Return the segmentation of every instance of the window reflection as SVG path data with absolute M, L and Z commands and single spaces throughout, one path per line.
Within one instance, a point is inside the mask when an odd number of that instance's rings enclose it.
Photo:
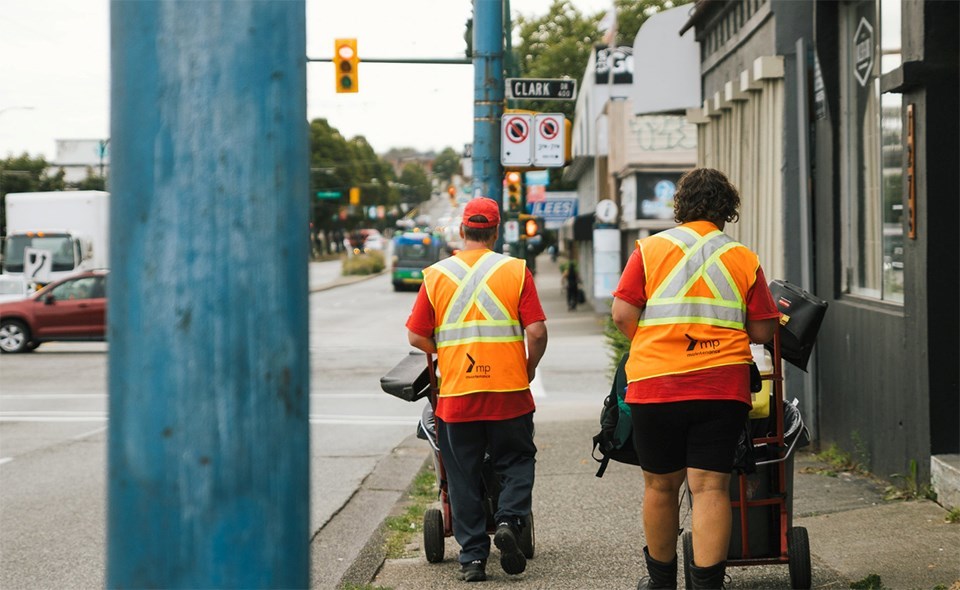
M 845 270 L 842 276 L 842 290 L 848 293 L 896 302 L 903 302 L 903 144 L 902 97 L 897 94 L 880 94 L 880 75 L 900 66 L 900 0 L 861 0 L 847 3 L 843 12 L 842 100 L 844 104 L 843 135 L 843 201 L 841 216 L 843 236 L 841 254 Z

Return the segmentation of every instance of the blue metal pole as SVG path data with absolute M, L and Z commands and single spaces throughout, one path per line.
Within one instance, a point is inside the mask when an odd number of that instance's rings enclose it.
M 107 586 L 113 588 L 305 588 L 309 586 L 309 534 L 308 181 L 304 1 L 210 0 L 204 2 L 111 0 L 112 117 L 111 122 L 111 275 L 109 281 L 109 451 Z
M 473 158 L 475 195 L 487 196 L 502 204 L 502 168 L 500 162 L 500 120 L 503 113 L 504 86 L 503 71 L 503 11 L 502 0 L 474 0 L 474 39 L 473 48 L 475 93 L 474 104 L 474 135 Z

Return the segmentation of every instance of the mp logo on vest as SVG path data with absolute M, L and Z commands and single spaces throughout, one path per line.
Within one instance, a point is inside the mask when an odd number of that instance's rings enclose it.
M 491 370 L 491 366 L 482 364 L 478 365 L 473 357 L 469 353 L 465 353 L 470 363 L 466 369 L 467 377 L 468 379 L 483 378 L 490 378 L 489 374 Z
M 706 340 L 698 340 L 685 333 L 685 337 L 690 341 L 685 351 L 692 353 L 687 356 L 694 356 L 708 354 L 715 354 L 719 353 L 720 341 L 719 339 Z

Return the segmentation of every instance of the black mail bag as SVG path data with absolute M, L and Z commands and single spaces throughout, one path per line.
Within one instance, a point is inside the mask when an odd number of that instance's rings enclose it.
M 769 286 L 775 304 L 781 313 L 780 330 L 781 358 L 805 371 L 827 308 L 827 302 L 785 280 L 773 280 Z M 766 347 L 772 351 L 772 343 L 768 343 Z

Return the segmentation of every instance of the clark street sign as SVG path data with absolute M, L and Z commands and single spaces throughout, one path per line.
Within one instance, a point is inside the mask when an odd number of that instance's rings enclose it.
M 576 100 L 576 80 L 570 79 L 543 79 L 521 78 L 506 78 L 506 90 L 507 98 L 514 99 L 559 100 Z

